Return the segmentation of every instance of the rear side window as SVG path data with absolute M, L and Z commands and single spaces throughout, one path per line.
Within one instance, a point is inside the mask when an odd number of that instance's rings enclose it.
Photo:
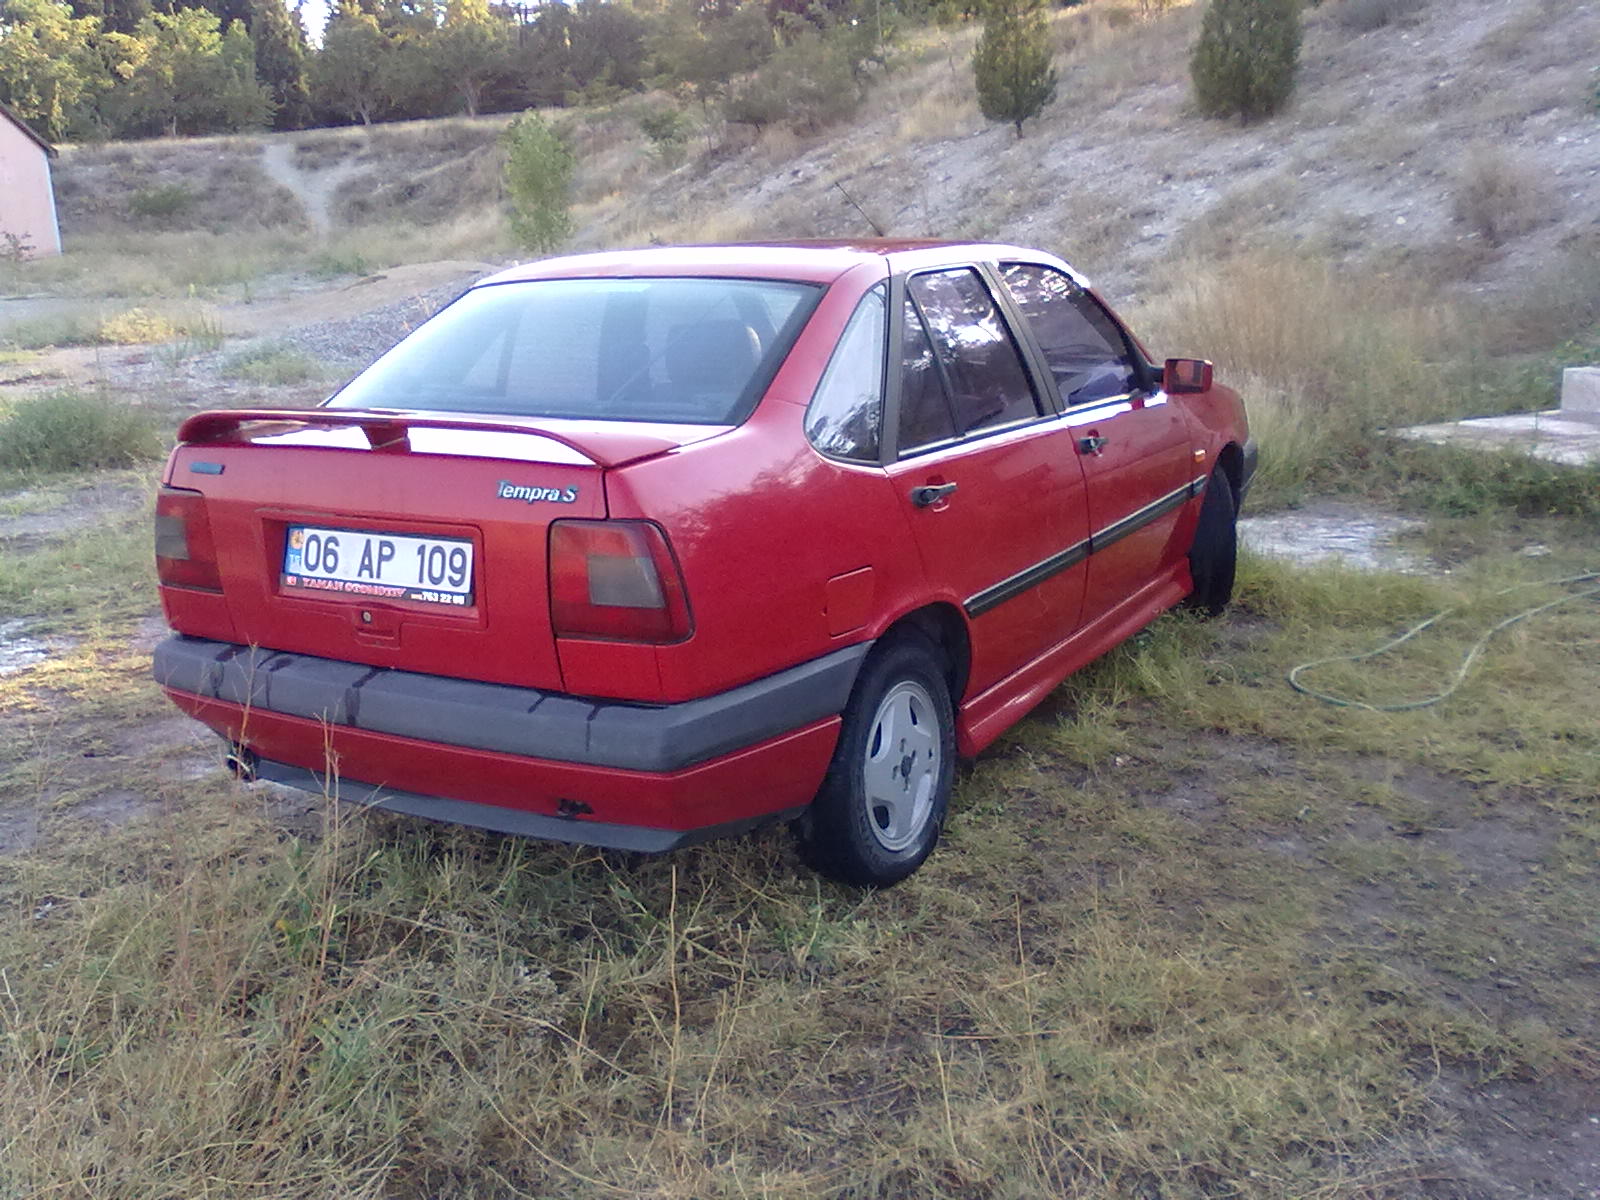
M 955 425 L 939 374 L 933 346 L 916 305 L 907 297 L 904 302 L 900 371 L 901 377 L 898 442 L 901 453 L 956 437 Z
M 836 458 L 873 463 L 879 462 L 886 344 L 887 287 L 881 283 L 868 292 L 858 305 L 844 331 L 806 412 L 806 434 L 819 451 Z
M 956 436 L 1037 416 L 1040 408 L 1017 348 L 994 301 L 976 271 L 966 268 L 916 275 L 909 280 L 908 293 L 922 314 L 948 393 Z
M 339 408 L 383 408 L 588 419 L 724 424 L 740 421 L 759 398 L 815 304 L 820 291 L 812 285 L 777 281 L 688 278 L 572 279 L 503 284 L 474 289 L 418 329 L 349 384 L 329 404 Z
M 1065 273 L 1039 264 L 1003 264 L 1001 276 L 1027 321 L 1055 379 L 1064 404 L 1070 407 L 1126 394 L 1138 385 L 1125 337 L 1093 297 Z

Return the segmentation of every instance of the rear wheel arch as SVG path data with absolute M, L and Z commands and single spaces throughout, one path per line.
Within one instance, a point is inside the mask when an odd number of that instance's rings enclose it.
M 935 602 L 901 615 L 886 628 L 877 640 L 882 644 L 891 641 L 902 631 L 912 630 L 931 643 L 940 654 L 952 704 L 958 706 L 966 690 L 971 662 L 970 638 L 966 621 L 958 608 L 950 603 Z

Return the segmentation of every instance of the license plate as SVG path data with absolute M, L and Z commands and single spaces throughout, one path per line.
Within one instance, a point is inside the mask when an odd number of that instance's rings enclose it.
M 281 582 L 285 587 L 301 591 L 395 599 L 464 607 L 473 603 L 473 545 L 469 539 L 430 537 L 296 525 L 288 527 Z

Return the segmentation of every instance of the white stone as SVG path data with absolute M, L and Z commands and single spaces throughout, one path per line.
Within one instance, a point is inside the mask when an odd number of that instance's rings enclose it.
M 1600 367 L 1570 367 L 1564 370 L 1561 398 L 1561 409 L 1565 411 L 1600 414 Z

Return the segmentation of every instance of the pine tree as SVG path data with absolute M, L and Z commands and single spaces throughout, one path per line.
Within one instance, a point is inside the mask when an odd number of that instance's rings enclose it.
M 1039 114 L 1055 95 L 1057 76 L 1051 62 L 1052 50 L 1043 0 L 988 0 L 984 10 L 984 28 L 972 59 L 980 108 L 987 119 L 1013 123 L 1018 139 L 1023 135 L 1023 121 Z
M 282 0 L 254 0 L 248 27 L 255 47 L 257 75 L 271 93 L 276 109 L 274 128 L 281 130 L 300 129 L 310 124 L 310 103 L 306 75 L 307 42 L 299 11 L 290 12 Z
M 1271 115 L 1286 104 L 1294 89 L 1301 38 L 1300 0 L 1210 0 L 1190 63 L 1196 105 L 1203 114 L 1216 117 L 1237 116 L 1246 121 Z

